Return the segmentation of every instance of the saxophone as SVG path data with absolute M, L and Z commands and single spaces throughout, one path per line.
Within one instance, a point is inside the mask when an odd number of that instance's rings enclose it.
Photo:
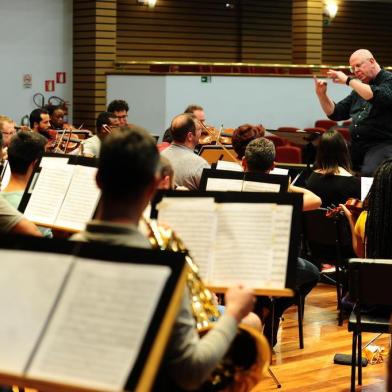
M 197 391 L 202 392 L 222 391 L 229 392 L 249 392 L 261 381 L 264 372 L 268 369 L 271 355 L 270 347 L 265 337 L 258 331 L 244 324 L 240 324 L 238 332 L 227 353 L 210 377 Z M 205 286 L 199 274 L 199 268 L 192 259 L 185 245 L 171 229 L 158 224 L 156 220 L 144 220 L 147 227 L 149 241 L 153 248 L 185 253 L 186 260 L 190 268 L 187 278 L 187 284 L 190 294 L 192 311 L 200 337 L 213 328 L 214 321 L 220 316 L 213 293 Z

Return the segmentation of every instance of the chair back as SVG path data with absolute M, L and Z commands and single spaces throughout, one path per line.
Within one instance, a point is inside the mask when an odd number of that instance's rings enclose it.
M 291 163 L 302 163 L 302 159 L 301 150 L 299 147 L 293 146 L 279 146 L 281 147 L 276 147 L 276 156 L 275 158 L 276 162 Z
M 288 142 L 282 138 L 278 136 L 274 135 L 267 135 L 269 136 L 265 136 L 265 138 L 273 142 L 275 146 L 276 147 L 280 147 L 288 144 Z
M 337 126 L 338 124 L 336 121 L 327 119 L 316 120 L 314 126 L 316 127 L 320 127 L 327 131 L 331 128 Z
M 336 131 L 340 133 L 348 143 L 349 142 L 351 141 L 351 135 L 349 129 L 346 127 L 336 127 L 335 130 Z
M 343 216 L 338 215 L 332 218 L 326 217 L 327 208 L 320 208 L 316 210 L 303 212 L 303 235 L 304 245 L 308 256 L 315 264 L 326 263 L 330 263 L 342 265 L 345 259 L 355 256 L 352 248 L 350 228 L 348 224 L 347 219 Z
M 392 278 L 392 259 L 349 259 L 349 290 L 351 299 L 362 304 L 371 305 L 377 305 L 392 306 L 392 291 L 391 286 Z
M 283 127 L 278 127 L 277 129 L 278 131 L 287 132 L 296 132 L 301 128 L 289 126 L 281 126 Z

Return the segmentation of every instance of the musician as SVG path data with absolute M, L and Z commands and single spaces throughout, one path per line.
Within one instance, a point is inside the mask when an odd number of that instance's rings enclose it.
M 75 235 L 74 239 L 89 241 L 97 241 L 146 248 L 150 247 L 148 239 L 136 228 L 143 211 L 153 195 L 160 179 L 158 173 L 159 154 L 154 139 L 146 132 L 140 129 L 123 127 L 114 131 L 102 141 L 97 177 L 97 183 L 102 191 L 101 202 L 98 209 L 96 221 L 89 222 L 85 231 Z M 253 296 L 250 290 L 240 286 L 229 289 L 226 295 L 226 311 L 216 324 L 215 328 L 199 339 L 191 312 L 187 288 L 182 302 L 162 364 L 162 376 L 167 383 L 164 387 L 160 386 L 157 390 L 176 390 L 174 384 L 186 389 L 195 389 L 207 378 L 226 352 L 236 333 L 238 323 L 253 307 Z
M 342 204 L 340 205 L 349 221 L 352 234 L 352 242 L 354 251 L 358 257 L 379 258 L 388 259 L 392 259 L 392 244 L 391 240 L 392 228 L 392 211 L 391 207 L 392 193 L 392 159 L 387 159 L 377 168 L 371 188 L 368 195 L 365 200 L 364 204 L 366 207 L 355 222 L 352 213 Z
M 341 203 L 345 203 L 350 198 L 354 198 L 359 199 L 361 195 L 361 182 L 358 177 L 354 177 L 351 168 L 351 160 L 347 145 L 342 135 L 335 130 L 331 130 L 322 134 L 317 147 L 316 159 L 312 173 L 306 182 L 306 187 L 322 199 L 322 207 L 337 206 Z
M 0 195 L 0 233 L 22 234 L 24 235 L 41 236 L 41 234 L 33 223 L 23 217 L 23 215 L 11 205 Z M 0 132 L 0 161 L 2 157 L 2 135 Z
M 348 76 L 341 71 L 329 70 L 327 75 L 334 83 L 345 84 L 352 89 L 352 93 L 336 104 L 327 94 L 327 84 L 315 77 L 315 90 L 322 108 L 325 113 L 330 119 L 339 121 L 353 118 L 350 126 L 351 140 L 351 154 L 354 170 L 360 170 L 363 176 L 372 176 L 378 165 L 385 159 L 392 156 L 392 113 L 390 109 L 392 104 L 392 74 L 382 69 L 371 52 L 365 49 L 359 49 L 352 54 L 349 61 L 351 70 L 354 76 Z
M 57 105 L 48 105 L 47 104 L 46 109 L 48 112 L 50 120 L 50 128 L 56 130 L 71 129 L 72 127 L 64 122 L 65 113 L 63 109 L 63 106 Z
M 251 172 L 268 173 L 274 168 L 275 150 L 273 142 L 262 137 L 253 140 L 247 145 L 242 163 L 245 172 Z M 292 305 L 298 302 L 296 297 L 288 297 L 275 298 L 274 315 L 271 314 L 271 301 L 265 297 L 258 297 L 256 307 L 265 324 L 263 332 L 273 348 L 277 342 L 277 336 L 280 319 L 284 311 Z M 320 275 L 318 268 L 310 262 L 301 258 L 297 258 L 296 283 L 296 296 L 300 295 L 303 299 L 319 281 Z M 308 190 L 298 187 L 290 185 L 288 191 L 303 194 L 303 211 L 320 208 L 321 203 L 321 199 Z
M 35 132 L 37 132 L 43 135 L 48 138 L 48 134 L 47 132 L 50 128 L 50 123 L 49 114 L 47 110 L 45 109 L 36 109 L 31 112 L 29 117 L 30 125 L 30 129 Z
M 87 139 L 82 142 L 83 148 L 83 155 L 90 157 L 99 157 L 99 153 L 102 140 L 111 132 L 112 128 L 119 126 L 119 121 L 117 117 L 114 113 L 108 112 L 103 112 L 98 115 L 96 122 L 96 135 L 93 136 Z
M 242 160 L 243 156 L 244 156 L 246 147 L 249 143 L 251 141 L 257 138 L 264 136 L 265 132 L 265 128 L 261 125 L 243 124 L 234 130 L 232 137 L 232 144 L 235 151 L 239 160 Z
M 2 135 L 3 141 L 3 146 L 4 148 L 8 147 L 11 141 L 12 137 L 16 134 L 15 123 L 10 117 L 6 116 L 0 115 L 0 131 Z
M 127 102 L 123 100 L 114 100 L 108 105 L 107 110 L 107 112 L 110 112 L 115 114 L 119 122 L 119 126 L 124 126 L 128 125 L 128 120 L 127 122 L 128 116 L 129 106 Z
M 206 121 L 205 114 L 203 107 L 199 105 L 194 104 L 190 104 L 184 111 L 184 113 L 193 114 L 199 122 L 203 124 L 204 125 L 206 125 Z
M 191 190 L 198 190 L 202 173 L 204 168 L 210 168 L 208 162 L 194 153 L 194 149 L 198 145 L 201 134 L 201 126 L 193 115 L 187 114 L 180 114 L 173 119 L 171 125 L 171 132 L 173 139 L 172 144 L 160 153 L 172 163 L 175 175 L 175 185 L 185 187 Z

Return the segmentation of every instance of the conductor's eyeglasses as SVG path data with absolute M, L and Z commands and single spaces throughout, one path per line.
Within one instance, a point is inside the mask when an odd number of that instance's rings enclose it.
M 368 58 L 361 62 L 352 66 L 349 67 L 351 68 L 349 68 L 352 73 L 354 73 L 356 70 L 357 69 L 361 68 L 367 61 L 371 60 L 371 58 Z

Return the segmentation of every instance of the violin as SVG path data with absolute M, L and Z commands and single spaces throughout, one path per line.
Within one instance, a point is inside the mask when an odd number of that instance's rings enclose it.
M 364 209 L 364 204 L 361 200 L 353 198 L 349 198 L 344 204 L 347 209 L 351 212 L 354 218 L 354 220 L 356 220 Z M 338 216 L 339 215 L 344 215 L 344 212 L 340 206 L 332 208 L 328 208 L 328 210 L 326 213 L 326 217 L 330 218 L 334 218 Z
M 232 141 L 231 139 L 231 135 L 227 132 L 223 132 L 213 127 L 208 127 L 203 124 L 202 125 L 203 127 L 202 134 L 199 140 L 199 144 L 201 145 L 205 145 L 212 144 L 210 145 L 218 144 L 231 145 Z M 228 130 L 224 130 L 226 131 L 230 131 L 229 128 Z
M 49 140 L 46 146 L 46 150 L 51 152 L 67 154 L 71 153 L 79 147 L 82 140 L 77 137 L 72 137 L 73 133 L 73 130 L 67 130 L 65 129 L 60 131 L 52 129 L 47 130 L 39 132 Z

